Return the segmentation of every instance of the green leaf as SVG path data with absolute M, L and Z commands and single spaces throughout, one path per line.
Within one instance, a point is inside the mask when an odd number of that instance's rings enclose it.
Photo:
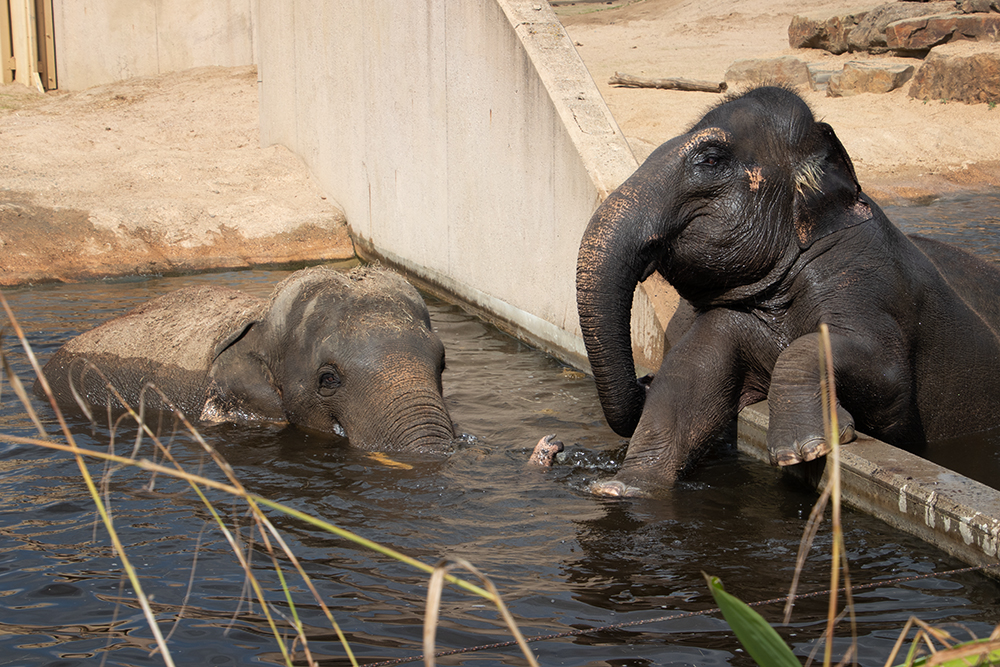
M 934 657 L 939 667 L 968 667 L 973 664 L 979 667 L 985 667 L 1000 665 L 1000 648 L 995 648 L 996 640 L 982 639 L 959 644 L 947 649 L 940 650 Z M 904 663 L 898 667 L 906 667 L 910 665 L 914 667 L 921 667 L 929 662 L 931 656 L 924 656 L 909 663 Z
M 802 667 L 799 661 L 773 628 L 756 612 L 736 597 L 726 592 L 719 578 L 703 573 L 715 600 L 721 610 L 726 621 L 730 626 L 743 646 L 755 661 L 762 667 Z

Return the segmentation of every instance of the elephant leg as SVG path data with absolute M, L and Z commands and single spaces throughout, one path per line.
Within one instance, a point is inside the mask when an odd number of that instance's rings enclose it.
M 825 433 L 819 350 L 820 338 L 819 333 L 811 333 L 797 339 L 780 354 L 773 370 L 768 399 L 770 415 L 767 442 L 772 463 L 783 466 L 812 460 L 830 452 Z M 884 405 L 901 404 L 899 394 L 905 384 L 897 382 L 900 366 L 887 361 L 884 355 L 873 355 L 870 347 L 856 338 L 830 332 L 836 386 L 839 392 L 848 387 L 865 387 L 870 395 L 853 398 Z M 840 443 L 855 440 L 855 418 L 837 399 L 836 412 Z
M 596 482 L 589 487 L 593 494 L 608 496 L 642 496 L 654 490 L 671 486 L 677 478 L 737 416 L 745 380 L 742 374 L 741 352 L 736 337 L 731 335 L 732 320 L 717 310 L 699 317 L 689 331 L 669 352 L 648 387 L 641 417 L 629 444 L 623 465 L 614 478 Z

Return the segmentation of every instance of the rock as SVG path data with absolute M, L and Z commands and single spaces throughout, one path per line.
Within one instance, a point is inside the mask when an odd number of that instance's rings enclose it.
M 867 12 L 848 36 L 849 51 L 867 51 L 871 53 L 886 53 L 889 49 L 886 42 L 885 28 L 891 23 L 907 19 L 954 12 L 955 2 L 897 2 L 879 6 Z
M 840 54 L 848 51 L 848 36 L 866 14 L 867 9 L 834 16 L 797 15 L 793 17 L 788 29 L 789 45 L 793 48 L 813 48 L 822 49 L 834 54 Z
M 886 43 L 889 49 L 900 52 L 917 52 L 926 51 L 935 46 L 954 40 L 967 40 L 996 42 L 1000 33 L 1000 14 L 979 13 L 977 14 L 953 14 L 929 16 L 897 21 L 886 26 L 885 33 Z
M 827 89 L 830 78 L 841 73 L 843 69 L 843 65 L 836 63 L 809 63 L 807 65 L 809 76 L 811 86 L 813 90 L 820 91 Z
M 965 14 L 983 12 L 1000 12 L 1000 0 L 957 0 L 956 5 L 959 11 Z
M 968 42 L 957 42 L 934 48 L 914 75 L 909 91 L 911 97 L 926 100 L 955 100 L 967 103 L 1000 103 L 1000 51 L 997 47 Z
M 913 65 L 879 61 L 852 61 L 845 64 L 841 73 L 831 76 L 828 83 L 827 96 L 835 97 L 848 96 L 864 93 L 887 93 L 901 86 L 912 77 L 915 69 Z
M 808 69 L 804 62 L 793 56 L 785 56 L 780 58 L 737 60 L 731 64 L 725 75 L 727 85 L 746 83 L 788 84 L 794 86 L 811 84 Z

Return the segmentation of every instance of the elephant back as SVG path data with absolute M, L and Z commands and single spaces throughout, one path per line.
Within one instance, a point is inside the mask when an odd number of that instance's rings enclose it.
M 59 403 L 74 404 L 73 388 L 92 406 L 103 407 L 109 400 L 114 407 L 122 407 L 107 386 L 109 382 L 119 392 L 124 400 L 134 406 L 143 400 L 147 407 L 163 408 L 153 392 L 142 395 L 144 386 L 151 381 L 187 416 L 197 419 L 204 402 L 209 373 L 218 345 L 259 318 L 266 302 L 238 291 L 216 286 L 201 286 L 178 290 L 143 304 L 128 312 L 69 341 L 52 357 L 43 370 Z

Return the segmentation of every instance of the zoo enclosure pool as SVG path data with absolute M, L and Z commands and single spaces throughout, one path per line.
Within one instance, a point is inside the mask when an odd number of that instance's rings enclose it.
M 448 303 L 428 298 L 435 327 L 447 346 L 446 399 L 464 439 L 447 461 L 374 458 L 339 441 L 271 427 L 212 426 L 203 435 L 226 457 L 249 488 L 432 564 L 442 556 L 465 557 L 493 579 L 528 637 L 580 630 L 580 634 L 532 644 L 542 665 L 753 665 L 717 615 L 698 615 L 714 606 L 700 572 L 721 576 L 728 590 L 748 601 L 778 597 L 787 589 L 801 530 L 816 494 L 793 479 L 723 447 L 664 499 L 623 501 L 594 498 L 584 491 L 589 481 L 614 469 L 624 445 L 605 425 L 591 380 L 511 338 Z M 93 508 L 69 456 L 20 445 L 1 444 L 0 454 L 0 656 L 18 665 L 162 664 L 161 657 L 149 654 L 151 634 L 121 578 L 121 565 L 95 521 Z M 277 646 L 256 606 L 248 608 L 243 572 L 197 500 L 162 478 L 150 489 L 147 475 L 119 469 L 108 487 L 117 525 L 167 630 L 175 628 L 169 643 L 178 664 L 281 664 Z M 1000 619 L 997 584 L 975 573 L 941 575 L 962 563 L 861 513 L 847 512 L 846 537 L 854 584 L 873 584 L 857 594 L 860 664 L 880 666 L 910 613 L 930 622 L 956 622 L 983 637 Z M 426 578 L 419 572 L 295 521 L 274 517 L 336 616 L 361 663 L 419 656 Z M 43 361 L 66 339 L 140 302 L 182 286 L 211 282 L 266 295 L 286 271 L 252 271 L 75 285 L 50 285 L 11 290 L 6 295 Z M 1000 198 L 980 198 L 888 211 L 897 224 L 1000 254 L 995 234 Z M 439 649 L 475 647 L 509 638 L 489 605 L 459 593 L 446 593 L 438 639 Z M 826 601 L 822 597 L 799 601 L 791 625 L 779 630 L 800 656 L 808 653 L 823 629 Z M 322 613 L 304 595 L 298 608 L 307 625 L 311 651 L 324 664 L 349 664 Z M 554 432 L 568 445 L 564 461 L 548 471 L 526 465 L 535 440 Z M 824 531 L 805 570 L 799 592 L 820 591 L 827 585 L 828 536 Z M 515 648 L 480 651 L 442 659 L 445 664 L 521 664 Z M 33 431 L 24 411 L 7 392 L 0 413 L 5 433 L 27 435 Z M 71 426 L 82 444 L 106 448 L 110 434 L 77 418 Z M 284 604 L 276 579 L 259 557 L 257 570 L 276 609 Z M 173 453 L 194 470 L 202 463 L 196 446 L 179 437 Z M 128 451 L 134 433 L 124 428 L 115 433 L 116 450 Z M 781 615 L 777 605 L 759 609 L 773 623 Z M 625 627 L 619 625 L 684 614 L 683 618 Z M 15 369 L 28 378 L 23 357 L 13 354 Z M 36 402 L 51 429 L 51 413 Z

